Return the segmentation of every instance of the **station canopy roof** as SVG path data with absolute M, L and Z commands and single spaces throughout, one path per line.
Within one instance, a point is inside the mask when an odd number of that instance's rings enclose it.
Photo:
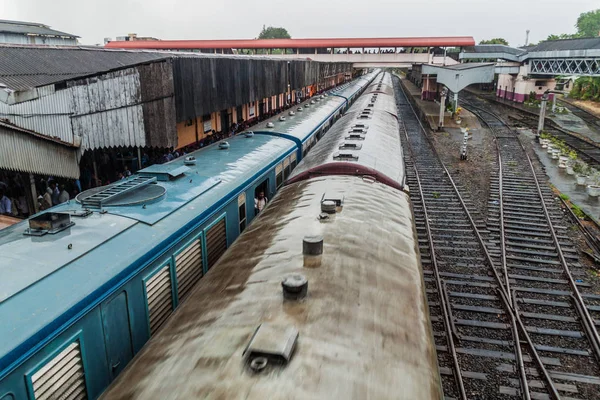
M 0 20 L 0 33 L 6 33 L 17 34 L 45 36 L 78 38 L 79 36 L 68 33 L 55 30 L 46 25 L 39 23 L 8 20 Z
M 79 173 L 77 148 L 72 145 L 4 122 L 0 122 L 0 169 L 18 172 L 46 175 L 75 179 L 79 178 Z
M 4 87 L 14 90 L 24 90 L 75 78 L 99 73 L 166 58 L 169 55 L 158 52 L 106 50 L 102 48 L 71 46 L 30 46 L 1 44 L 0 49 L 0 87 Z
M 111 41 L 105 46 L 109 48 L 163 49 L 253 49 L 276 48 L 327 48 L 400 47 L 459 47 L 475 45 L 474 38 L 469 36 L 457 36 L 455 37 L 409 37 L 387 38 L 320 38 L 298 39 L 253 39 L 231 40 L 171 40 L 141 41 Z

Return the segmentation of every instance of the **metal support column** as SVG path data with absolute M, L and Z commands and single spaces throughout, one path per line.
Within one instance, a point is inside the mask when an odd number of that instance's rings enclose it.
M 39 205 L 37 199 L 38 196 L 37 193 L 35 182 L 35 178 L 33 174 L 29 173 L 30 189 L 30 196 L 31 203 L 30 203 L 33 207 L 34 212 L 30 212 L 30 215 L 32 215 L 39 212 Z
M 444 119 L 445 103 L 447 95 L 447 89 L 443 87 L 441 94 L 440 108 L 439 113 L 439 117 L 438 130 L 442 130 L 444 126 Z
M 548 99 L 549 98 L 548 91 L 546 91 L 542 96 L 541 102 L 541 106 L 539 116 L 538 126 L 536 134 L 536 138 L 539 140 L 540 135 L 544 128 L 544 124 L 546 111 L 546 107 Z
M 455 92 L 454 95 L 454 111 L 455 113 L 458 108 L 458 92 Z

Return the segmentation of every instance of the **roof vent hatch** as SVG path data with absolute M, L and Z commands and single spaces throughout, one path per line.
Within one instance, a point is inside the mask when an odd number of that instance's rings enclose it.
M 185 156 L 184 163 L 186 165 L 196 165 L 197 160 L 196 159 L 194 156 L 187 156 L 186 158 Z
M 42 236 L 46 234 L 56 234 L 76 224 L 70 220 L 70 214 L 66 213 L 49 212 L 30 218 L 29 221 L 29 228 L 25 230 L 24 234 L 31 236 Z
M 284 326 L 267 323 L 259 325 L 243 353 L 246 358 L 250 368 L 255 372 L 263 371 L 269 364 L 274 364 L 285 365 L 291 360 L 299 335 L 298 330 L 292 326 Z

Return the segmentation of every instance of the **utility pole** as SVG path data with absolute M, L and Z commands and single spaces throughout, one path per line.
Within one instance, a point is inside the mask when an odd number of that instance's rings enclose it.
M 528 41 L 530 32 L 529 28 L 527 31 L 526 29 L 526 34 L 525 45 L 523 46 L 527 46 L 528 45 Z
M 287 65 L 287 100 L 286 102 L 287 106 L 291 106 L 291 93 L 290 74 L 290 63 L 288 60 Z
M 440 107 L 439 114 L 439 118 L 438 131 L 442 130 L 444 127 L 444 121 L 445 103 L 448 92 L 448 89 L 444 87 L 442 90 L 441 95 Z
M 546 108 L 547 102 L 549 98 L 549 92 L 547 89 L 542 96 L 541 101 L 541 106 L 539 116 L 538 126 L 537 130 L 536 137 L 539 141 L 542 130 L 543 131 L 546 112 Z

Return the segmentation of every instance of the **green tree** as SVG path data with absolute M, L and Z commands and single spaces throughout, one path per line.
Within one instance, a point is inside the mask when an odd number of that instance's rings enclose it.
M 578 38 L 587 37 L 597 37 L 600 32 L 600 9 L 584 12 L 586 13 L 581 13 L 577 20 L 575 27 L 577 28 L 577 33 L 571 34 L 567 34 L 563 33 L 558 35 L 554 34 L 549 35 L 546 40 L 558 40 Z
M 600 101 L 600 77 L 580 77 L 575 81 L 574 86 L 569 95 L 572 98 L 585 100 Z
M 505 39 L 501 38 L 492 38 L 494 39 L 485 40 L 481 40 L 479 44 L 481 45 L 488 44 L 492 44 L 509 45 L 507 41 Z
M 546 40 L 549 41 L 558 40 L 571 39 L 580 37 L 581 36 L 577 33 L 573 34 L 563 34 L 565 33 L 557 35 L 555 34 L 553 34 L 549 35 Z
M 265 27 L 264 24 L 262 30 L 259 35 L 257 39 L 290 39 L 291 37 L 287 30 L 281 27 L 271 27 L 273 26 Z
M 581 37 L 597 37 L 600 32 L 600 9 L 598 9 L 583 13 L 578 17 L 576 25 L 578 33 Z

